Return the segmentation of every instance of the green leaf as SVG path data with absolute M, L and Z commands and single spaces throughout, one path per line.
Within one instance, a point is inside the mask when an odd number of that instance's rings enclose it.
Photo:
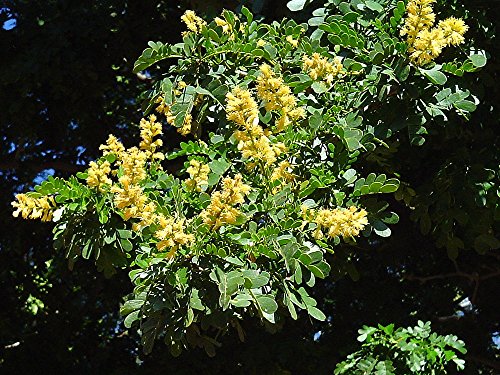
M 380 4 L 374 1 L 368 0 L 369 1 L 365 1 L 365 5 L 370 9 L 376 12 L 380 12 L 379 13 L 384 11 L 384 7 Z
M 483 67 L 486 65 L 487 61 L 487 57 L 481 54 L 474 54 L 470 56 L 469 57 L 469 58 L 475 67 L 479 67 L 477 68 Z
M 424 76 L 426 76 L 432 83 L 440 85 L 444 85 L 447 81 L 447 78 L 445 74 L 440 71 L 436 69 L 429 70 L 423 69 L 421 68 L 420 70 Z
M 143 306 L 144 302 L 144 300 L 139 300 L 135 299 L 137 300 L 130 300 L 125 302 L 125 303 L 120 310 L 120 314 L 123 315 L 127 315 L 136 310 L 138 310 Z
M 127 328 L 131 328 L 132 324 L 137 320 L 139 319 L 140 310 L 135 310 L 137 311 L 134 311 L 128 315 L 127 316 L 124 321 L 124 326 Z
M 475 111 L 476 107 L 475 103 L 471 102 L 473 101 L 465 100 L 459 100 L 452 104 L 455 106 L 455 107 L 466 112 L 471 112 Z
M 133 245 L 132 244 L 129 240 L 125 238 L 121 238 L 120 241 L 120 243 L 124 251 L 128 252 L 132 250 L 133 249 Z
M 257 295 L 256 294 L 255 299 L 261 311 L 265 312 L 267 314 L 273 314 L 277 311 L 278 307 L 278 306 L 273 296 L 269 295 L 264 295 L 260 294 L 262 295 Z
M 220 158 L 222 159 L 215 160 L 211 162 L 208 164 L 212 172 L 220 176 L 222 175 L 228 170 L 231 165 L 229 162 L 224 159 Z
M 326 316 L 322 311 L 317 308 L 313 306 L 309 306 L 308 304 L 307 309 L 307 310 L 310 316 L 320 321 L 324 321 L 326 320 Z
M 306 4 L 307 0 L 292 0 L 287 3 L 288 10 L 289 9 L 292 11 L 298 11 L 303 9 Z

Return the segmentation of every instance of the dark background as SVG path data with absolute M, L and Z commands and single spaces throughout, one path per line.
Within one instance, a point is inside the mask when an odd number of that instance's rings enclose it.
M 410 220 L 408 209 L 400 204 L 400 220 L 389 241 L 367 253 L 360 254 L 357 264 L 360 275 L 359 282 L 348 279 L 324 282 L 315 289 L 322 308 L 330 318 L 326 323 L 313 323 L 305 316 L 295 322 L 287 322 L 278 333 L 270 334 L 257 321 L 245 321 L 246 342 L 241 344 L 233 334 L 226 337 L 215 358 L 209 358 L 204 352 L 193 350 L 173 359 L 165 346 L 159 342 L 151 356 L 142 356 L 136 333 L 124 329 L 117 311 L 123 298 L 131 289 L 126 271 L 106 280 L 90 262 L 78 262 L 73 271 L 69 271 L 63 255 L 52 250 L 51 224 L 13 219 L 10 205 L 15 193 L 28 190 L 49 174 L 67 176 L 80 170 L 98 155 L 98 147 L 111 132 L 127 142 L 137 136 L 137 123 L 141 117 L 139 96 L 152 82 L 147 76 L 131 74 L 132 66 L 149 40 L 177 42 L 183 29 L 179 18 L 186 8 L 213 16 L 223 8 L 236 9 L 238 1 L 134 1 L 118 0 L 77 2 L 68 0 L 27 1 L 12 0 L 0 4 L 0 101 L 0 373 L 145 374 L 162 373 L 199 374 L 332 374 L 336 363 L 356 348 L 357 329 L 364 324 L 415 324 L 418 319 L 429 320 L 440 333 L 455 333 L 467 343 L 467 374 L 500 374 L 500 346 L 499 252 L 481 256 L 473 251 L 463 252 L 458 259 L 460 273 L 442 249 L 437 249 L 431 237 L 422 235 L 417 225 Z M 402 157 L 414 159 L 406 174 L 417 191 L 428 185 L 435 175 L 432 168 L 446 163 L 457 148 L 462 147 L 472 155 L 488 146 L 492 155 L 499 151 L 492 139 L 498 139 L 498 49 L 494 26 L 499 17 L 499 1 L 463 1 L 472 21 L 485 27 L 469 31 L 479 46 L 490 53 L 491 61 L 480 77 L 484 104 L 467 125 L 468 137 L 427 143 L 419 151 Z M 286 1 L 256 0 L 246 4 L 268 21 L 292 15 L 286 8 Z M 168 147 L 174 147 L 180 138 L 173 132 L 165 136 Z M 472 303 L 459 305 L 465 294 Z M 293 16 L 307 19 L 306 12 Z

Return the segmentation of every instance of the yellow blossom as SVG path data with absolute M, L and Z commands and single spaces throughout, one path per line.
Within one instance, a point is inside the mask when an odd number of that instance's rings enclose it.
M 342 208 L 330 209 L 310 210 L 306 207 L 302 208 L 302 213 L 305 220 L 316 224 L 317 226 L 312 236 L 317 239 L 323 238 L 325 234 L 331 238 L 337 237 L 352 238 L 359 236 L 360 233 L 368 223 L 367 215 L 366 211 L 355 206 L 352 206 L 347 209 Z
M 142 139 L 140 145 L 141 150 L 145 151 L 147 155 L 153 159 L 164 159 L 164 155 L 162 153 L 156 152 L 157 148 L 162 146 L 163 144 L 161 139 L 154 140 L 154 137 L 158 136 L 162 134 L 162 127 L 161 123 L 155 121 L 157 120 L 156 115 L 150 115 L 149 120 L 142 119 L 140 122 L 140 134 Z
M 303 56 L 303 70 L 308 73 L 312 80 L 325 80 L 328 84 L 332 84 L 334 78 L 340 74 L 343 68 L 343 66 L 339 57 L 334 57 L 333 63 L 329 61 L 326 57 L 322 57 L 319 53 L 312 53 L 314 54 L 310 57 L 306 55 Z
M 192 124 L 193 120 L 192 119 L 192 115 L 189 113 L 187 113 L 184 118 L 184 119 L 183 123 L 181 127 L 177 128 L 177 132 L 178 132 L 182 135 L 186 136 L 191 133 L 192 129 Z M 172 125 L 175 125 L 174 120 L 175 122 L 175 117 L 171 116 L 169 121 L 167 117 L 167 121 L 171 122 Z
M 435 19 L 435 14 L 433 10 L 432 5 L 436 0 L 410 0 L 407 5 L 407 13 L 403 27 L 400 33 L 403 36 L 407 35 L 407 43 L 411 46 L 416 39 L 418 34 L 423 30 L 430 29 L 434 25 Z
M 230 34 L 232 31 L 232 27 L 228 22 L 221 18 L 217 17 L 216 16 L 214 20 L 216 24 L 216 25 L 222 27 L 223 33 L 226 34 Z
M 286 85 L 281 77 L 277 77 L 276 75 L 269 65 L 263 63 L 260 67 L 260 74 L 257 78 L 257 96 L 264 101 L 266 110 L 271 111 L 275 110 L 281 113 L 281 116 L 276 123 L 276 131 L 279 132 L 283 130 L 290 125 L 293 121 L 297 121 L 305 116 L 305 111 L 302 107 L 297 107 L 297 99 L 293 94 L 289 86 Z
M 110 134 L 107 140 L 106 145 L 102 145 L 98 148 L 103 151 L 103 155 L 112 154 L 114 154 L 118 159 L 123 151 L 124 152 L 125 148 L 121 142 L 114 136 Z
M 433 27 L 436 18 L 432 6 L 435 0 L 410 0 L 407 6 L 407 13 L 404 25 L 401 31 L 401 35 L 406 35 L 410 57 L 411 61 L 417 65 L 421 66 L 429 63 L 440 55 L 444 47 L 452 45 L 458 45 L 464 42 L 463 36 L 468 29 L 468 27 L 463 20 L 452 17 L 439 22 L 437 27 Z
M 225 224 L 234 224 L 241 213 L 235 206 L 244 202 L 244 198 L 250 191 L 250 186 L 243 183 L 242 175 L 238 174 L 233 179 L 228 177 L 223 179 L 222 185 L 223 185 L 222 191 L 216 191 L 212 194 L 210 203 L 208 206 L 200 215 L 204 223 L 214 230 L 215 230 Z
M 121 182 L 126 179 L 129 184 L 136 184 L 140 182 L 146 178 L 147 174 L 146 175 L 145 165 L 147 158 L 147 154 L 136 147 L 132 147 L 122 154 L 120 160 L 121 165 L 123 169 L 123 176 L 118 180 Z
M 185 23 L 189 31 L 193 32 L 196 34 L 200 33 L 203 27 L 206 23 L 202 18 L 198 17 L 194 11 L 190 10 L 186 10 L 186 12 L 181 16 L 181 20 Z
M 98 188 L 100 192 L 105 190 L 105 186 L 111 186 L 112 182 L 108 175 L 111 173 L 111 164 L 107 161 L 102 162 L 99 164 L 93 161 L 89 163 L 89 168 L 87 172 L 88 175 L 86 181 L 88 186 L 94 188 Z
M 243 89 L 239 87 L 235 87 L 231 92 L 227 93 L 226 98 L 226 115 L 227 119 L 243 127 L 258 123 L 258 107 L 250 92 L 250 91 Z
M 261 39 L 259 39 L 256 44 L 257 44 L 258 47 L 262 47 L 266 45 L 268 43 L 265 40 Z
M 257 104 L 249 91 L 237 87 L 227 94 L 227 101 L 226 110 L 228 120 L 232 121 L 241 126 L 242 130 L 235 131 L 234 136 L 239 142 L 238 147 L 244 158 L 263 161 L 266 164 L 271 164 L 275 162 L 278 155 L 286 149 L 282 143 L 273 144 L 269 138 L 270 133 L 262 128 L 258 123 L 258 111 Z
M 429 30 L 425 29 L 420 32 L 419 33 L 410 50 L 412 51 L 410 55 L 411 60 L 420 66 L 430 63 L 434 59 L 439 56 L 446 44 L 446 39 L 445 41 L 443 30 L 439 28 L 434 28 Z
M 188 167 L 186 171 L 190 174 L 190 178 L 185 181 L 186 185 L 189 190 L 195 190 L 201 192 L 203 187 L 208 185 L 208 176 L 210 169 L 208 165 L 200 163 L 199 161 L 192 159 L 190 162 L 190 167 Z
M 295 179 L 295 175 L 291 172 L 293 168 L 291 164 L 286 160 L 281 162 L 280 162 L 276 168 L 273 171 L 270 178 L 271 181 L 281 180 L 285 182 L 290 182 L 294 180 Z
M 157 216 L 159 228 L 153 236 L 159 240 L 156 246 L 159 251 L 169 250 L 168 256 L 173 257 L 180 246 L 188 246 L 194 242 L 194 235 L 185 233 L 184 229 L 186 222 L 185 218 L 177 220 L 171 217 L 168 218 L 162 215 Z
M 446 19 L 439 22 L 438 27 L 442 29 L 444 34 L 444 38 L 447 45 L 453 45 L 455 46 L 463 43 L 465 40 L 463 36 L 468 29 L 469 28 L 462 19 L 459 19 L 452 17 Z
M 298 40 L 294 39 L 291 35 L 289 35 L 286 37 L 286 41 L 289 43 L 295 48 L 298 46 Z
M 17 210 L 13 212 L 13 217 L 18 217 L 20 213 L 23 219 L 41 219 L 41 221 L 51 221 L 52 219 L 54 210 L 56 206 L 56 202 L 52 196 L 42 196 L 37 198 L 28 193 L 29 194 L 16 194 L 16 201 L 14 201 L 10 204 Z

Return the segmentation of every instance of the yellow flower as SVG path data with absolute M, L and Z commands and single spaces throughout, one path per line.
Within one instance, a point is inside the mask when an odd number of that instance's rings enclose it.
M 232 31 L 232 26 L 227 22 L 224 19 L 217 17 L 216 16 L 214 20 L 217 25 L 218 26 L 222 27 L 223 33 L 226 34 L 230 34 Z
M 333 63 L 329 61 L 326 57 L 322 57 L 319 53 L 312 53 L 314 54 L 310 57 L 306 55 L 303 56 L 303 70 L 308 73 L 312 80 L 325 80 L 328 84 L 332 84 L 334 78 L 340 74 L 343 68 L 340 57 L 334 57 Z
M 446 44 L 443 31 L 441 28 L 434 28 L 430 30 L 422 30 L 418 35 L 411 50 L 410 59 L 416 64 L 420 66 L 430 63 L 434 59 L 439 56 Z
M 153 140 L 156 136 L 162 135 L 162 127 L 161 123 L 155 121 L 157 120 L 156 115 L 150 115 L 149 120 L 141 119 L 140 124 L 140 134 L 142 139 L 140 145 L 141 150 L 145 151 L 148 157 L 150 157 L 153 159 L 158 159 L 163 160 L 164 156 L 162 153 L 156 152 L 157 147 L 162 147 L 163 143 L 161 139 Z
M 93 161 L 89 163 L 89 168 L 87 172 L 88 174 L 86 181 L 88 186 L 94 188 L 98 188 L 99 191 L 104 191 L 106 186 L 112 186 L 112 181 L 108 176 L 111 172 L 111 164 L 107 161 L 102 162 L 99 164 Z
M 265 164 L 271 164 L 275 162 L 278 155 L 285 150 L 285 146 L 281 143 L 273 144 L 269 138 L 269 132 L 265 131 L 258 123 L 258 111 L 257 104 L 249 91 L 237 87 L 227 94 L 227 106 L 226 104 L 227 119 L 234 122 L 242 127 L 242 130 L 235 131 L 234 136 L 239 142 L 238 147 L 244 158 L 264 161 Z
M 259 39 L 256 44 L 257 44 L 258 47 L 262 47 L 266 45 L 268 43 L 265 40 L 261 39 Z
M 297 107 L 297 99 L 292 93 L 290 87 L 286 85 L 281 77 L 277 77 L 276 75 L 269 65 L 263 63 L 260 67 L 260 73 L 257 79 L 257 96 L 264 101 L 266 110 L 271 111 L 275 110 L 281 113 L 281 116 L 276 123 L 276 131 L 279 132 L 283 130 L 287 127 L 294 121 L 296 121 L 305 116 L 305 112 L 303 108 Z
M 33 197 L 30 193 L 26 194 L 16 194 L 16 201 L 14 201 L 10 204 L 17 210 L 13 212 L 13 217 L 18 217 L 20 213 L 23 219 L 40 219 L 45 222 L 52 220 L 54 210 L 56 207 L 56 202 L 52 196 L 42 196 L 38 198 Z
M 406 35 L 408 44 L 411 46 L 416 39 L 419 32 L 426 29 L 430 29 L 434 25 L 435 19 L 435 14 L 433 10 L 432 5 L 436 0 L 410 0 L 407 5 L 407 13 L 404 25 L 400 33 L 402 36 Z
M 136 184 L 142 181 L 146 178 L 147 174 L 145 169 L 145 165 L 147 158 L 147 154 L 136 147 L 132 147 L 122 154 L 119 160 L 123 169 L 123 176 L 119 178 L 120 183 L 122 179 L 126 179 L 130 184 Z
M 200 215 L 204 223 L 214 230 L 218 229 L 225 224 L 235 224 L 237 219 L 242 214 L 237 208 L 233 207 L 244 202 L 244 198 L 250 191 L 250 186 L 243 183 L 242 175 L 238 174 L 232 179 L 228 177 L 224 179 L 222 183 L 223 187 L 222 191 L 217 191 L 212 194 L 210 204 Z
M 469 28 L 462 19 L 458 19 L 453 17 L 451 17 L 439 22 L 438 27 L 443 30 L 445 40 L 447 45 L 453 45 L 455 46 L 463 43 L 465 39 L 463 36 L 468 29 Z
M 368 223 L 367 212 L 363 209 L 353 206 L 352 206 L 347 209 L 337 208 L 332 210 L 328 209 L 321 209 L 317 211 L 307 209 L 307 207 L 302 208 L 302 212 L 304 220 L 315 223 L 317 227 L 313 233 L 313 237 L 317 239 L 323 238 L 325 234 L 331 238 L 337 237 L 352 238 L 359 236 L 360 233 Z
M 186 185 L 189 190 L 195 190 L 201 192 L 203 187 L 208 186 L 208 176 L 210 169 L 208 165 L 200 163 L 199 161 L 192 159 L 190 162 L 190 167 L 188 167 L 186 171 L 190 174 L 190 178 L 185 181 Z
M 406 35 L 410 57 L 413 63 L 420 66 L 428 64 L 440 55 L 444 47 L 452 45 L 458 45 L 464 42 L 463 36 L 468 29 L 468 27 L 463 20 L 452 17 L 439 22 L 437 27 L 433 27 L 436 18 L 432 6 L 435 0 L 410 0 L 407 6 L 407 13 L 404 25 L 401 31 L 401 35 Z
M 226 98 L 226 115 L 227 119 L 243 127 L 258 123 L 258 107 L 250 92 L 250 91 L 243 89 L 239 87 L 235 87 L 231 92 L 227 93 Z
M 196 34 L 200 33 L 203 27 L 206 23 L 202 18 L 198 17 L 194 11 L 190 10 L 186 10 L 186 12 L 181 16 L 181 20 L 185 23 L 188 29 Z
M 157 216 L 159 228 L 153 236 L 159 240 L 156 246 L 159 251 L 170 250 L 168 254 L 169 257 L 173 257 L 179 247 L 191 245 L 194 241 L 194 235 L 185 233 L 184 230 L 186 220 L 182 219 L 176 220 L 171 217 L 168 218 L 162 215 Z
M 286 37 L 286 41 L 289 43 L 295 48 L 298 46 L 298 40 L 294 39 L 291 35 L 289 35 Z
M 292 165 L 286 160 L 281 162 L 280 162 L 276 168 L 273 171 L 270 178 L 271 181 L 281 180 L 285 182 L 290 182 L 294 180 L 295 179 L 295 175 L 291 172 L 293 169 Z
M 191 133 L 192 129 L 192 122 L 193 124 L 192 115 L 189 113 L 185 115 L 184 119 L 183 124 L 181 127 L 177 128 L 177 132 L 178 132 L 182 135 L 186 136 Z
M 103 151 L 103 155 L 112 154 L 114 154 L 118 159 L 123 151 L 124 152 L 125 148 L 122 143 L 118 141 L 118 139 L 114 136 L 110 134 L 107 140 L 106 145 L 102 145 L 98 148 Z

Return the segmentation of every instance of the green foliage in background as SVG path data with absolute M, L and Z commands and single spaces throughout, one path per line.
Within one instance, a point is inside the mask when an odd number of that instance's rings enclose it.
M 458 357 L 458 353 L 466 354 L 465 343 L 453 335 L 442 336 L 431 331 L 431 323 L 419 321 L 417 326 L 413 327 L 395 329 L 394 323 L 387 326 L 369 327 L 365 326 L 359 330 L 360 335 L 358 339 L 362 344 L 362 349 L 350 355 L 346 360 L 338 364 L 335 370 L 335 375 L 350 374 L 354 375 L 369 374 L 377 375 L 406 374 L 430 374 L 434 375 L 447 373 L 446 368 L 448 362 L 454 362 L 459 370 L 464 369 L 464 361 Z

